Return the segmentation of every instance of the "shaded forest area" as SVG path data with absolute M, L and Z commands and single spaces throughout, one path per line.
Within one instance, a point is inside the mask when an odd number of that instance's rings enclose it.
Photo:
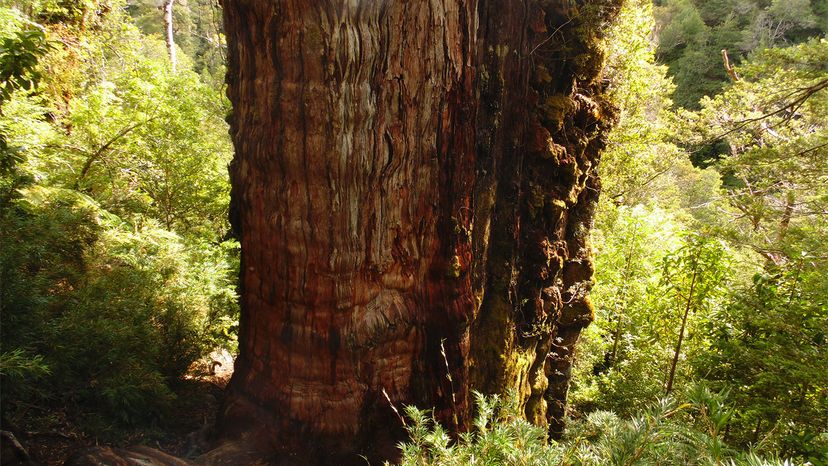
M 663 1 L 627 0 L 603 45 L 607 60 L 603 81 L 619 116 L 600 161 L 601 193 L 591 238 L 595 260 L 594 321 L 580 336 L 568 398 L 566 435 L 559 441 L 547 441 L 547 432 L 523 420 L 525 410 L 508 395 L 478 398 L 473 430 L 456 438 L 422 409 L 398 407 L 411 440 L 402 446 L 402 464 L 784 464 L 828 465 L 828 30 L 828 3 L 824 0 L 675 0 Z M 70 448 L 99 443 L 152 446 L 189 459 L 204 453 L 223 385 L 221 353 L 235 353 L 239 318 L 237 287 L 240 248 L 227 223 L 230 188 L 227 167 L 234 155 L 225 119 L 231 111 L 224 85 L 226 48 L 219 5 L 207 0 L 162 3 L 142 0 L 8 0 L 0 2 L 0 385 L 2 429 L 21 441 L 17 449 L 3 436 L 3 464 L 25 449 L 35 463 L 61 464 Z

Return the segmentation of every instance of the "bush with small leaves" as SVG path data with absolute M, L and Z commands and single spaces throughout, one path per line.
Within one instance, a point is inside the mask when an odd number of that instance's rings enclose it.
M 403 456 L 399 464 L 412 466 L 435 465 L 571 465 L 575 466 L 692 465 L 770 466 L 784 464 L 781 460 L 774 458 L 763 459 L 753 452 L 739 452 L 726 445 L 723 439 L 724 431 L 732 413 L 724 394 L 712 392 L 707 387 L 695 385 L 683 393 L 684 403 L 670 398 L 661 399 L 625 420 L 611 412 L 597 411 L 572 424 L 562 442 L 547 441 L 545 429 L 530 424 L 522 418 L 514 396 L 502 401 L 498 396 L 486 397 L 476 393 L 477 413 L 471 431 L 452 437 L 424 411 L 407 406 L 409 442 L 399 445 Z

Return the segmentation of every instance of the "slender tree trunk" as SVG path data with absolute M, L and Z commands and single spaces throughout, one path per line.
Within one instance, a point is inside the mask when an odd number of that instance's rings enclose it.
M 601 34 L 618 9 L 618 2 L 518 1 L 339 1 L 225 0 L 225 21 L 229 53 L 228 92 L 235 109 L 230 124 L 237 155 L 231 166 L 232 190 L 231 220 L 242 244 L 240 352 L 221 419 L 224 443 L 205 462 L 240 454 L 242 444 L 302 463 L 358 464 L 360 451 L 373 460 L 393 457 L 404 432 L 383 393 L 398 407 L 410 403 L 430 408 L 454 430 L 469 426 L 471 390 L 500 394 L 514 388 L 527 417 L 560 435 L 575 341 L 593 317 L 588 295 L 593 267 L 587 240 L 600 187 L 596 167 L 614 111 L 603 100 Z
M 672 391 L 677 364 L 679 359 L 687 322 L 688 317 L 692 306 L 692 301 L 696 283 L 698 266 L 695 264 L 693 271 L 685 308 L 676 345 L 671 363 L 665 391 L 665 395 L 669 395 Z
M 615 331 L 613 335 L 613 343 L 609 363 L 609 368 L 615 367 L 617 358 L 618 348 L 618 344 L 622 333 L 623 317 L 622 309 L 617 310 L 617 315 Z
M 173 29 L 173 5 L 175 0 L 164 0 L 163 8 L 164 18 L 165 39 L 173 73 L 175 73 L 177 68 L 177 58 L 174 38 Z
M 753 432 L 752 441 L 751 443 L 755 445 L 758 443 L 761 430 L 762 419 L 761 417 L 757 419 L 757 422 Z
M 782 242 L 785 238 L 789 229 L 791 219 L 792 219 L 795 200 L 795 193 L 792 191 L 787 191 L 785 199 L 785 206 L 779 227 L 776 240 L 780 247 Z
M 619 341 L 622 336 L 624 312 L 626 310 L 627 302 L 628 282 L 631 269 L 635 243 L 637 237 L 638 223 L 636 223 L 633 229 L 632 237 L 629 241 L 627 255 L 625 259 L 625 263 L 621 278 L 622 284 L 622 289 L 617 298 L 620 302 L 621 306 L 616 301 L 617 309 L 617 316 L 609 367 L 611 368 L 615 366 L 617 357 Z

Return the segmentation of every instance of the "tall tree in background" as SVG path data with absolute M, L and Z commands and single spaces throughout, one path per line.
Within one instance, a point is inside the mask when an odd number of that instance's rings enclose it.
M 171 68 L 174 74 L 177 67 L 177 55 L 174 37 L 173 18 L 173 8 L 174 0 L 164 0 L 163 6 L 165 38 L 171 65 Z
M 620 1 L 488 1 L 292 2 L 261 0 L 229 0 L 224 4 L 229 56 L 228 91 L 235 108 L 230 124 L 237 155 L 232 165 L 232 221 L 242 244 L 240 353 L 223 414 L 224 437 L 267 450 L 303 451 L 305 461 L 338 462 L 359 460 L 353 453 L 368 450 L 369 456 L 390 457 L 398 437 L 388 426 L 400 425 L 388 403 L 435 407 L 438 418 L 460 430 L 468 423 L 470 391 L 499 392 L 515 389 L 526 418 L 560 435 L 573 348 L 581 329 L 593 319 L 587 292 L 591 285 L 592 265 L 587 239 L 600 186 L 596 166 L 614 110 L 602 99 L 602 36 Z M 232 451 L 239 442 L 228 442 L 213 454 Z
M 812 38 L 824 36 L 828 30 L 828 3 L 820 0 L 660 0 L 655 2 L 657 23 L 658 55 L 661 61 L 669 66 L 670 74 L 675 80 L 677 87 L 674 98 L 677 105 L 690 109 L 699 109 L 699 99 L 706 95 L 711 97 L 721 92 L 729 78 L 717 57 L 720 49 L 728 49 L 731 53 L 731 59 L 738 64 L 751 53 L 770 47 L 800 43 Z

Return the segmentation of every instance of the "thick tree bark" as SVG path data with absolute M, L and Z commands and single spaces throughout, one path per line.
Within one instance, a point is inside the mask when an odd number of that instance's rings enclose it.
M 574 345 L 582 328 L 593 319 L 588 297 L 592 268 L 587 238 L 600 185 L 595 168 L 613 112 L 601 98 L 601 33 L 618 8 L 618 0 L 599 2 L 484 0 L 333 1 L 225 0 L 225 21 L 229 50 L 228 93 L 235 107 L 230 126 L 237 153 L 232 165 L 232 222 L 242 243 L 240 353 L 222 416 L 225 443 L 211 458 L 230 457 L 241 442 L 301 463 L 357 463 L 362 452 L 372 459 L 392 457 L 403 432 L 382 391 L 398 406 L 409 403 L 432 408 L 452 429 L 465 429 L 470 418 L 470 390 L 499 394 L 514 388 L 528 418 L 560 435 Z

